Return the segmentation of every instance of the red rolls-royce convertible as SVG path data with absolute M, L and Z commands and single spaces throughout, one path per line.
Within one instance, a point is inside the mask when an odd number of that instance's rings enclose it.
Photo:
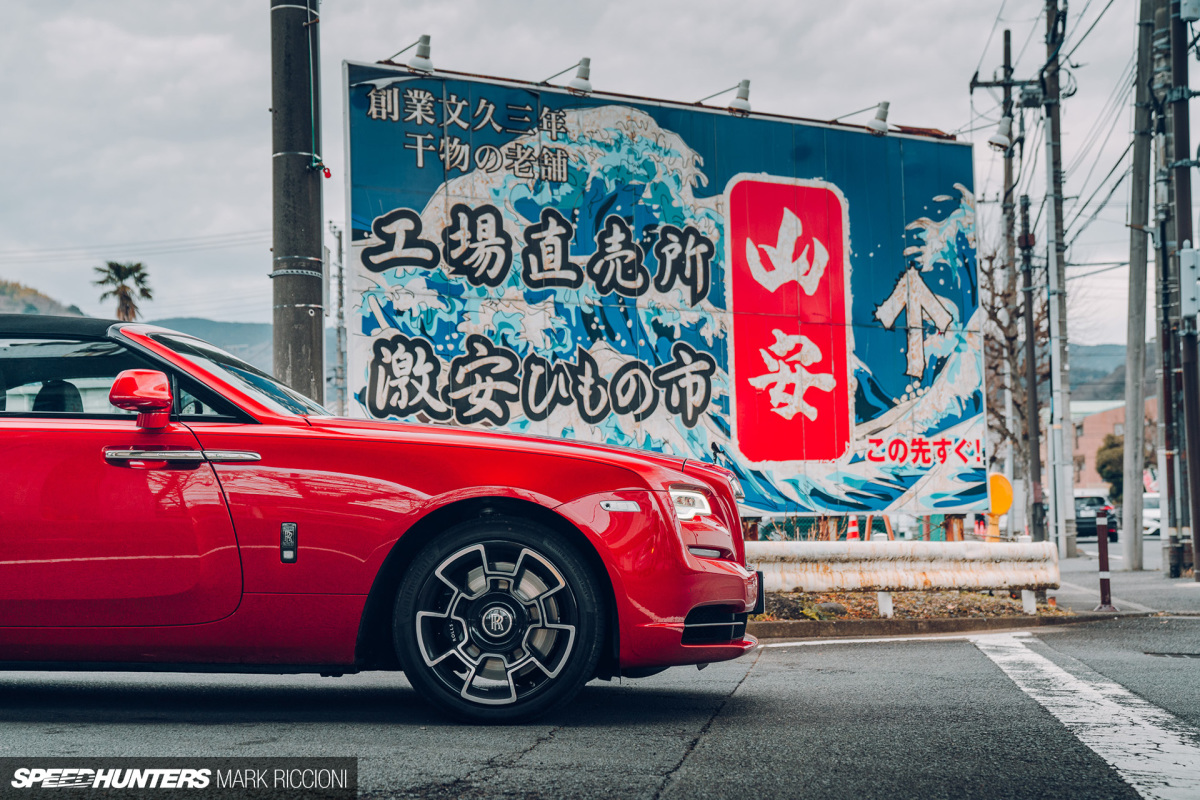
M 591 678 L 639 677 L 676 665 L 702 664 L 738 657 L 756 645 L 745 632 L 747 615 L 761 605 L 761 579 L 745 566 L 732 473 L 702 461 L 575 442 L 458 428 L 337 418 L 272 377 L 204 341 L 162 328 L 87 318 L 0 314 L 0 668 L 24 670 L 148 670 L 342 674 L 372 669 L 402 670 L 419 694 L 451 714 L 477 721 L 505 722 L 528 718 L 567 702 Z

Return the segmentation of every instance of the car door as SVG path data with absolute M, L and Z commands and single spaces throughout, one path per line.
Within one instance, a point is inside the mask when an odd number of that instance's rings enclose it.
M 153 431 L 135 426 L 135 416 L 108 404 L 108 391 L 116 376 L 125 369 L 162 367 L 110 340 L 0 338 L 0 573 L 0 626 L 161 626 L 203 623 L 227 616 L 237 609 L 242 594 L 242 572 L 234 530 L 213 467 L 203 459 L 196 436 L 176 421 Z M 128 451 L 166 451 L 179 456 L 144 458 Z

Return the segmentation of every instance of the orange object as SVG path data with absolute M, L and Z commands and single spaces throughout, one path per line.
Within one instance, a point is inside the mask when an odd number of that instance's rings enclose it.
M 847 540 L 860 540 L 859 524 L 857 515 L 852 515 L 849 519 L 847 536 Z

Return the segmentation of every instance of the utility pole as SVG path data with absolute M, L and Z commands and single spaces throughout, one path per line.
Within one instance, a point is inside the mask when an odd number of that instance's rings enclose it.
M 1051 516 L 1056 534 L 1060 558 L 1076 557 L 1073 488 L 1074 460 L 1073 456 L 1074 428 L 1070 413 L 1068 338 L 1063 260 L 1065 249 L 1062 210 L 1063 205 L 1061 143 L 1059 52 L 1065 37 L 1066 3 L 1060 13 L 1057 0 L 1046 0 L 1046 32 L 1047 61 L 1044 71 L 1045 96 L 1047 185 L 1047 226 L 1048 284 L 1051 348 L 1051 421 L 1049 447 L 1051 502 Z
M 1004 33 L 1004 60 L 1001 80 L 980 81 L 977 73 L 971 78 L 970 87 L 972 93 L 975 88 L 1001 88 L 1003 92 L 1003 105 L 1002 118 L 1008 122 L 1006 130 L 1003 122 L 995 137 L 988 142 L 998 148 L 997 137 L 1007 137 L 1008 143 L 1004 148 L 1004 191 L 1002 201 L 1005 248 L 1004 268 L 1008 277 L 1015 275 L 1016 263 L 1014 234 L 1015 216 L 1013 166 L 1016 143 L 1023 138 L 1023 119 L 1021 139 L 1015 137 L 1012 129 L 1013 117 L 1013 106 L 1012 91 L 1014 87 L 1025 87 L 1038 81 L 1017 81 L 1013 79 L 1011 51 L 1011 31 L 1006 29 Z M 1005 385 L 1005 419 L 1009 430 L 1013 430 L 1013 402 L 1012 387 L 1014 379 L 1011 367 L 1011 361 L 1007 352 L 1002 369 Z M 1033 486 L 1030 482 L 1026 497 L 1026 518 L 1031 526 L 1034 512 Z M 1005 473 L 1011 480 L 1013 471 L 1013 449 L 1010 443 L 1005 460 Z M 1039 459 L 1041 454 L 1035 451 L 1032 459 Z M 1035 413 L 1035 423 L 1039 421 Z
M 1162 514 L 1169 552 L 1178 545 L 1178 493 L 1176 489 L 1173 359 L 1173 335 L 1171 330 L 1170 251 L 1173 241 L 1171 220 L 1169 155 L 1167 141 L 1169 132 L 1165 106 L 1168 101 L 1171 78 L 1170 29 L 1170 0 L 1155 0 L 1154 32 L 1152 42 L 1153 75 L 1152 82 L 1155 105 L 1155 191 L 1157 304 L 1156 308 L 1160 370 L 1158 385 L 1159 483 Z
M 1033 542 L 1046 541 L 1043 515 L 1040 447 L 1036 357 L 1036 332 L 1033 307 L 1032 262 L 1033 235 L 1029 231 L 1029 197 L 1023 194 L 1020 199 L 1021 217 L 1021 232 L 1019 242 L 1022 258 L 1026 380 L 1027 387 L 1026 418 L 1028 461 L 1031 501 L 1030 530 Z
M 334 374 L 334 387 L 337 394 L 337 400 L 334 410 L 340 416 L 346 416 L 348 401 L 346 374 L 347 331 L 345 326 L 344 303 L 344 276 L 343 235 L 342 230 L 331 222 L 330 229 L 337 241 L 337 293 L 335 301 L 336 307 L 336 336 L 337 358 Z
M 1135 78 L 1134 134 L 1130 215 L 1130 250 L 1128 284 L 1128 312 L 1126 366 L 1123 495 L 1122 508 L 1124 534 L 1120 537 L 1124 562 L 1134 569 L 1141 569 L 1144 456 L 1145 445 L 1144 414 L 1144 385 L 1146 328 L 1147 228 L 1149 212 L 1151 108 L 1149 88 L 1153 26 L 1154 0 L 1140 0 L 1137 60 Z
M 1015 229 L 1015 210 L 1013 178 L 1015 139 L 1013 128 L 1011 30 L 1005 29 L 1003 33 L 1003 103 L 1002 118 L 1007 119 L 1009 143 L 1004 152 L 1004 190 L 1002 205 L 1005 245 L 1004 269 L 1006 274 L 1003 286 L 1008 286 L 1016 268 L 1014 227 Z M 1013 385 L 1014 379 L 1012 365 L 1014 354 L 1006 351 L 1004 363 L 1005 397 L 1005 416 L 1006 426 L 1010 432 L 1015 430 L 1013 407 Z M 1012 482 L 1014 469 L 1013 459 L 1014 445 L 1010 440 L 1006 455 L 1004 468 L 1006 477 Z M 1013 514 L 1009 514 L 1009 532 L 1011 536 Z
M 273 353 L 275 374 L 293 389 L 321 403 L 324 393 L 324 349 L 322 203 L 321 175 L 327 170 L 322 162 L 319 117 L 319 0 L 271 0 L 273 219 Z
M 1193 240 L 1190 171 L 1195 162 L 1190 160 L 1189 89 L 1188 67 L 1189 39 L 1188 25 L 1181 17 L 1181 2 L 1173 0 L 1170 9 L 1170 33 L 1172 89 L 1168 97 L 1171 138 L 1174 237 L 1175 249 L 1174 274 L 1178 277 L 1173 287 L 1178 298 L 1184 277 L 1178 250 Z M 1192 410 L 1187 407 L 1186 397 L 1195 397 L 1188 389 L 1183 368 L 1174 373 L 1174 398 L 1182 407 L 1185 426 L 1176 428 L 1175 439 L 1177 454 L 1180 536 L 1189 539 L 1193 529 L 1190 499 L 1189 478 L 1193 433 L 1188 424 Z M 1178 339 L 1177 350 L 1182 362 L 1186 324 L 1181 315 L 1173 318 L 1172 331 Z

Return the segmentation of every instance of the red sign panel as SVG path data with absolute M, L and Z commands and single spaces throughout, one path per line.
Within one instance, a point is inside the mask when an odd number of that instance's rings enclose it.
M 825 461 L 840 458 L 848 449 L 852 433 L 849 387 L 848 281 L 847 277 L 848 237 L 846 200 L 832 184 L 757 176 L 733 179 L 726 190 L 733 341 L 731 372 L 736 441 L 741 454 L 751 462 Z

